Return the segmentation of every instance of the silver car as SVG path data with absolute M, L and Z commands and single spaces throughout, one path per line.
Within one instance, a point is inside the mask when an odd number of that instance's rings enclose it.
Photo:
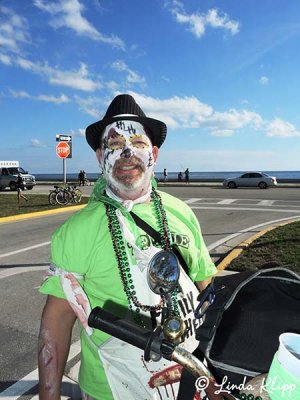
M 276 177 L 272 177 L 262 172 L 247 172 L 238 177 L 225 179 L 223 182 L 223 186 L 227 187 L 231 189 L 239 187 L 258 187 L 261 189 L 266 189 L 267 187 L 277 185 L 277 182 Z

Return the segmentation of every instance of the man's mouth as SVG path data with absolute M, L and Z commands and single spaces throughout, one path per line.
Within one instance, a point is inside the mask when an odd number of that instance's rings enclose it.
M 122 165 L 124 166 L 119 166 L 118 169 L 125 170 L 125 171 L 132 170 L 138 167 L 136 166 L 138 165 Z
M 114 169 L 116 173 L 117 171 L 127 173 L 125 172 L 130 172 L 135 170 L 139 170 L 143 172 L 145 168 L 143 163 L 139 160 L 136 160 L 133 159 L 129 160 L 125 160 L 119 161 L 116 163 Z

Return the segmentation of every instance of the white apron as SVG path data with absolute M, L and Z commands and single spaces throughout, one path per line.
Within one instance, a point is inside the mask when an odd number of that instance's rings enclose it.
M 129 344 L 123 342 L 118 339 L 112 337 L 100 346 L 98 352 L 101 360 L 115 400 L 175 400 L 177 396 L 182 367 L 174 362 L 163 359 L 157 362 L 153 361 L 145 362 L 143 351 Z M 135 240 L 132 233 L 128 229 L 121 213 L 117 213 L 119 220 L 125 239 L 132 247 L 137 265 L 131 267 L 131 271 L 138 300 L 143 304 L 152 305 L 158 304 L 160 300 L 160 296 L 152 292 L 149 287 L 147 280 L 147 268 L 151 259 L 160 249 L 151 246 L 146 250 L 141 251 L 135 244 Z M 187 275 L 181 267 L 179 282 L 180 291 L 177 296 L 180 315 L 187 327 L 185 341 L 180 345 L 192 353 L 198 345 L 198 343 L 195 338 L 195 330 L 200 324 L 199 320 L 195 319 L 194 314 L 194 310 L 197 304 L 197 296 L 200 294 L 196 287 Z M 141 311 L 141 317 L 144 315 Z

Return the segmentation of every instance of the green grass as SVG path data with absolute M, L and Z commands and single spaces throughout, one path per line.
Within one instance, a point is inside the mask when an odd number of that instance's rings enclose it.
M 282 226 L 280 226 L 253 241 L 238 257 L 233 260 L 227 269 L 235 271 L 254 270 L 265 268 L 278 267 L 284 267 L 296 272 L 300 272 L 300 222 L 295 222 Z
M 67 207 L 77 205 L 73 203 L 66 206 L 55 205 L 55 206 L 49 204 L 48 199 L 48 195 L 39 194 L 30 194 L 27 192 L 23 192 L 28 199 L 27 203 L 24 199 L 21 199 L 19 205 L 17 199 L 17 192 L 12 193 L 0 193 L 0 217 L 4 217 L 40 211 L 50 210 L 59 208 L 63 207 Z M 82 197 L 80 204 L 84 204 L 88 202 L 88 197 Z

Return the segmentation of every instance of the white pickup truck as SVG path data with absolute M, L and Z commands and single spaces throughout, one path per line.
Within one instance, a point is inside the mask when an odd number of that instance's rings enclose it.
M 34 185 L 36 185 L 35 176 L 28 174 L 28 172 L 21 168 L 18 161 L 0 161 L 0 190 L 4 189 L 8 186 L 12 191 L 17 189 L 17 184 L 18 174 L 21 174 L 23 182 L 23 187 L 29 190 L 33 189 Z

